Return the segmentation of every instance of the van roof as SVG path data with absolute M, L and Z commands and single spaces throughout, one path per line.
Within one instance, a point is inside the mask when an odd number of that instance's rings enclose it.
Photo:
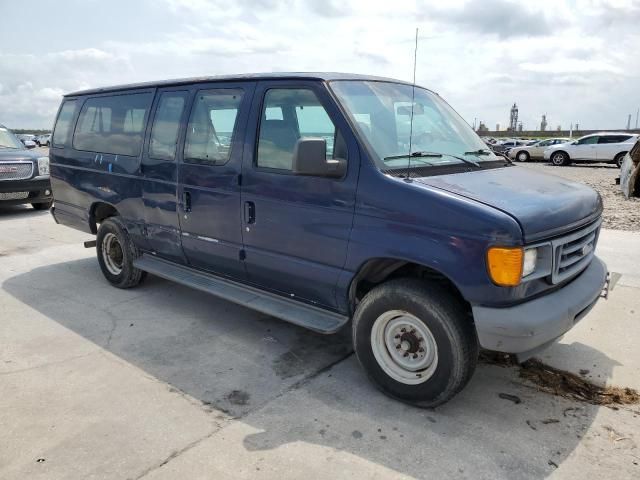
M 166 80 L 135 83 L 89 89 L 68 93 L 64 97 L 94 94 L 124 90 L 148 88 L 155 88 L 181 85 L 197 83 L 207 83 L 221 81 L 243 81 L 295 79 L 314 80 L 328 81 L 331 80 L 354 80 L 387 81 L 411 85 L 410 82 L 389 78 L 366 75 L 330 72 L 279 72 L 275 73 L 254 73 L 230 75 L 208 76 Z

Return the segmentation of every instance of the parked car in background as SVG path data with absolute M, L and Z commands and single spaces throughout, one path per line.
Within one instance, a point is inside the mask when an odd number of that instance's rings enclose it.
M 490 147 L 495 153 L 504 154 L 508 154 L 509 150 L 515 147 L 523 146 L 525 142 L 520 140 L 512 139 L 507 139 L 509 140 L 504 140 L 496 143 Z
M 631 150 L 640 135 L 621 132 L 601 132 L 584 136 L 572 142 L 553 146 L 544 151 L 544 160 L 550 160 L 552 164 L 558 166 L 567 165 L 575 161 L 586 162 L 613 163 L 620 167 L 624 159 L 625 154 Z
M 29 134 L 20 134 L 16 136 L 22 143 L 25 147 L 29 149 L 37 147 L 36 146 L 36 142 L 34 141 L 35 137 L 35 135 Z
M 513 148 L 508 153 L 509 158 L 517 160 L 521 162 L 526 162 L 530 160 L 540 160 L 544 158 L 544 151 L 548 148 L 555 145 L 566 143 L 572 140 L 568 138 L 553 138 L 549 139 L 541 140 L 536 141 L 529 145 L 525 145 Z
M 44 146 L 49 147 L 50 145 L 51 134 L 43 134 L 45 135 L 40 135 L 35 138 L 35 142 L 39 147 L 43 147 Z
M 59 110 L 50 150 L 54 196 L 53 218 L 59 223 L 95 235 L 97 260 L 107 281 L 119 289 L 137 286 L 149 272 L 327 335 L 351 327 L 355 354 L 371 379 L 388 395 L 425 408 L 446 402 L 464 387 L 475 369 L 480 347 L 529 357 L 573 327 L 597 301 L 606 283 L 607 267 L 594 255 L 603 212 L 600 196 L 588 186 L 516 166 L 491 152 L 464 120 L 434 92 L 405 82 L 362 75 L 279 73 L 178 80 L 97 89 L 65 95 Z M 406 125 L 413 116 L 411 147 L 407 146 Z
M 35 152 L 28 151 L 24 144 L 6 127 L 0 124 L 0 205 L 11 204 L 23 204 L 30 203 L 37 210 L 49 209 L 52 202 L 52 197 L 49 173 L 49 158 L 45 156 L 40 156 Z

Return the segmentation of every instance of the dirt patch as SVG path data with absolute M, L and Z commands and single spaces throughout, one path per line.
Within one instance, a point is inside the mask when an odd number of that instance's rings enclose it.
M 232 390 L 226 397 L 227 401 L 232 404 L 237 405 L 244 406 L 248 404 L 250 398 L 250 394 L 241 390 Z
M 617 166 L 602 164 L 578 164 L 562 167 L 557 167 L 543 163 L 518 163 L 519 166 L 555 175 L 590 186 L 600 193 L 604 203 L 603 222 L 604 228 L 632 231 L 640 231 L 640 198 L 625 199 L 619 185 L 616 184 L 616 180 L 620 175 L 620 170 Z
M 518 367 L 520 377 L 534 384 L 539 391 L 595 405 L 611 406 L 636 404 L 640 403 L 640 393 L 632 388 L 596 385 L 575 374 L 548 366 L 536 359 L 530 359 L 522 364 L 518 364 L 514 356 L 491 352 L 481 352 L 480 361 L 484 363 L 506 367 Z

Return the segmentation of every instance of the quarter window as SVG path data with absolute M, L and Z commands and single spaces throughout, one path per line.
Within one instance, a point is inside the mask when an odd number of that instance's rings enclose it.
M 76 106 L 76 100 L 70 100 L 64 102 L 57 119 L 53 135 L 53 144 L 56 146 L 64 146 L 68 143 L 71 126 L 71 121 L 72 121 Z
M 147 116 L 153 96 L 151 93 L 142 93 L 100 97 L 88 99 L 83 105 L 74 136 L 73 145 L 75 149 L 118 155 L 137 156 L 140 152 Z
M 260 167 L 288 171 L 292 170 L 294 148 L 299 138 L 308 137 L 319 137 L 325 139 L 327 147 L 327 158 L 332 158 L 334 154 L 334 149 L 338 150 L 343 158 L 346 157 L 346 149 L 341 136 L 337 134 L 336 128 L 326 111 L 313 91 L 308 89 L 271 89 L 266 92 L 264 100 L 258 143 L 257 159 L 256 164 Z M 334 146 L 339 143 L 338 148 Z
M 154 158 L 174 161 L 175 157 L 181 118 L 183 113 L 186 99 L 186 92 L 166 92 L 161 94 L 154 120 L 149 148 L 149 157 Z
M 578 141 L 578 145 L 581 145 L 594 144 L 598 143 L 598 136 L 590 136 L 592 137 L 587 137 L 582 139 Z
M 232 142 L 237 130 L 237 115 L 243 95 L 243 91 L 238 89 L 217 89 L 199 92 L 196 98 L 189 122 L 185 144 L 184 154 L 185 162 L 218 165 L 225 164 L 230 159 Z

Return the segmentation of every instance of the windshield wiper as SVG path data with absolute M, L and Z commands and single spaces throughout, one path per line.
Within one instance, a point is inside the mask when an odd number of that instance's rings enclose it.
M 417 151 L 410 154 L 402 154 L 398 155 L 390 156 L 383 158 L 384 161 L 404 158 L 415 157 L 424 157 L 439 158 L 443 155 L 439 153 L 425 152 L 421 151 Z
M 472 165 L 481 168 L 480 164 L 476 162 L 453 154 L 436 152 L 416 151 L 418 152 L 412 152 L 411 155 L 408 154 L 392 156 L 384 158 L 383 160 L 387 160 L 403 158 L 414 157 L 423 157 L 440 158 L 444 156 L 455 158 L 459 160 L 464 163 Z

